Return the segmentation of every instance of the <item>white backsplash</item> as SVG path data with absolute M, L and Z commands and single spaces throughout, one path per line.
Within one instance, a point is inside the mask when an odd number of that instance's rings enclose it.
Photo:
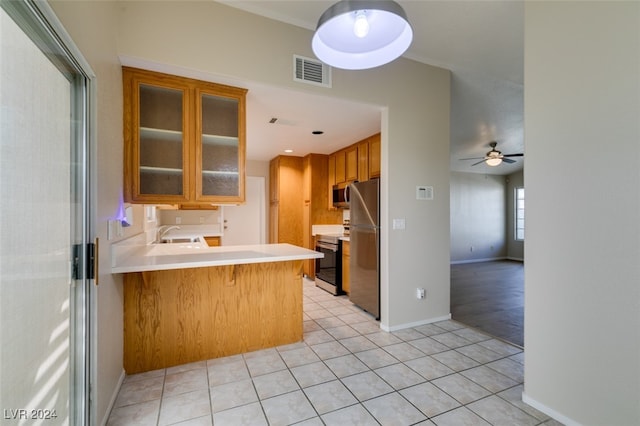
M 314 236 L 320 234 L 344 234 L 344 229 L 343 225 L 329 224 L 319 224 L 317 225 L 312 225 L 312 235 Z
M 178 226 L 180 229 L 172 229 L 167 232 L 165 236 L 175 238 L 191 238 L 201 236 L 222 236 L 221 228 L 221 224 L 208 224 L 196 225 L 182 224 L 180 225 L 169 225 L 172 226 Z
M 159 210 L 159 225 L 220 225 L 222 214 L 222 208 L 215 210 Z

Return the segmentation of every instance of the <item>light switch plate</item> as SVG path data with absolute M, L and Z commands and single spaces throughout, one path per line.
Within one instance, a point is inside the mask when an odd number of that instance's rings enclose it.
M 107 234 L 107 240 L 111 240 L 117 236 L 117 226 L 119 221 L 117 220 L 108 220 L 107 225 L 108 225 Z
M 401 219 L 393 219 L 392 226 L 393 229 L 396 230 L 404 230 L 405 228 L 405 219 L 403 218 Z

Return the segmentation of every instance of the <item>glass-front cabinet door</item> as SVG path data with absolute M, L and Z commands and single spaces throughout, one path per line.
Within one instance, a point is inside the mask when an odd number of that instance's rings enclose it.
M 131 202 L 178 204 L 183 205 L 237 203 L 244 202 L 245 126 L 245 102 L 246 90 L 228 86 L 143 70 L 123 67 L 124 90 L 125 154 L 125 200 Z
M 231 202 L 240 202 L 244 200 L 244 156 L 245 152 L 244 121 L 244 112 L 243 91 L 228 90 L 221 91 L 198 90 L 198 115 L 200 119 L 200 125 L 198 129 L 198 136 L 199 140 L 196 146 L 196 158 L 198 162 L 197 168 L 196 199 L 205 202 L 211 200 Z
M 184 161 L 187 156 L 188 152 L 184 152 L 187 145 L 184 140 L 185 135 L 183 117 L 185 98 L 184 90 L 157 86 L 149 84 L 139 84 L 139 126 L 137 127 L 138 139 L 139 166 L 138 175 L 140 195 L 162 195 L 184 197 L 187 193 Z

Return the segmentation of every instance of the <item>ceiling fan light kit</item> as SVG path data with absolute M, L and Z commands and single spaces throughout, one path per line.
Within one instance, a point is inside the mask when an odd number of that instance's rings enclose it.
M 513 163 L 516 161 L 506 157 L 521 157 L 525 155 L 523 153 L 509 154 L 502 154 L 502 152 L 496 149 L 497 143 L 496 141 L 490 142 L 491 151 L 486 153 L 485 157 L 464 158 L 459 160 L 482 160 L 470 165 L 473 166 L 480 164 L 484 162 L 489 166 L 495 167 L 503 163 Z
M 312 41 L 312 48 L 315 54 L 322 62 L 337 68 L 353 70 L 374 68 L 383 65 L 396 59 L 404 53 L 412 42 L 413 34 L 412 28 L 402 7 L 394 1 L 380 0 L 342 0 L 333 5 L 322 14 L 319 20 Z
M 498 157 L 494 157 L 496 158 L 490 158 L 485 161 L 488 166 L 493 166 L 491 167 L 497 166 L 502 163 L 502 159 Z

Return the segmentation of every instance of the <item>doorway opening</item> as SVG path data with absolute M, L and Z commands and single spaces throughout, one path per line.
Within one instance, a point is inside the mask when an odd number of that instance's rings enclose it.
M 450 311 L 453 319 L 519 346 L 524 347 L 524 175 L 522 171 L 508 175 L 487 175 L 475 173 L 451 172 L 451 230 Z

